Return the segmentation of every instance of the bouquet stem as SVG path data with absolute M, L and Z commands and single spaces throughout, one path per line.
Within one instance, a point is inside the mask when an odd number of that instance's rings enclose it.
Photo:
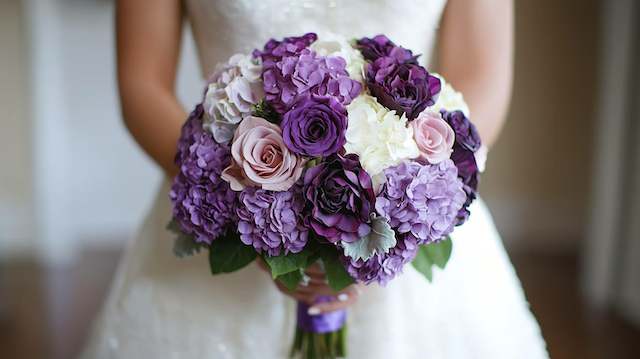
M 313 316 L 308 314 L 308 307 L 306 304 L 299 302 L 297 313 L 297 325 L 294 340 L 290 354 L 290 358 L 295 359 L 334 359 L 346 357 L 346 340 L 347 336 L 346 319 L 346 310 L 340 310 Z M 325 298 L 319 298 L 319 302 L 329 300 Z

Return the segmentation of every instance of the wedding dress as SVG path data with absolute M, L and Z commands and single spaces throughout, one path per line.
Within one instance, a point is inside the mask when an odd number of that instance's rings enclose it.
M 173 236 L 164 228 L 170 218 L 169 184 L 167 179 L 159 190 L 154 206 L 137 237 L 127 248 L 108 299 L 84 354 L 84 358 L 199 358 L 286 358 L 294 330 L 295 303 L 277 291 L 270 278 L 254 264 L 234 274 L 210 276 L 206 255 L 179 259 L 172 254 Z M 436 271 L 432 284 L 410 266 L 386 287 L 373 285 L 366 288 L 357 303 L 349 309 L 348 349 L 350 358 L 511 359 L 536 359 L 548 357 L 538 324 L 530 312 L 520 284 L 509 261 L 490 215 L 480 199 L 471 206 L 472 219 L 453 233 L 454 251 L 445 271 Z M 397 43 L 422 54 L 421 61 L 427 65 L 445 0 L 187 0 L 185 4 L 197 44 L 203 74 L 209 74 L 215 65 L 237 52 L 249 52 L 270 39 L 313 31 L 319 34 L 338 33 L 351 38 L 384 33 Z

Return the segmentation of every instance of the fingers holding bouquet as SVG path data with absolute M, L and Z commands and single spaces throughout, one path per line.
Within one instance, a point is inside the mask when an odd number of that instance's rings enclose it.
M 274 280 L 274 284 L 280 292 L 296 300 L 304 303 L 309 306 L 308 314 L 315 315 L 345 309 L 356 303 L 362 291 L 362 284 L 352 284 L 341 290 L 337 291 L 330 287 L 326 275 L 319 264 L 315 263 L 310 266 L 305 270 L 303 279 L 295 289 L 290 289 L 278 279 Z M 262 259 L 258 259 L 257 262 L 259 267 L 267 273 L 271 273 L 269 267 Z M 329 301 L 318 302 L 318 298 L 329 298 Z

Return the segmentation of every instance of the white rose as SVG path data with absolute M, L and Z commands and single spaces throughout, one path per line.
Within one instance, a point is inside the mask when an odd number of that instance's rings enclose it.
M 263 86 L 261 79 L 262 66 L 256 62 L 250 55 L 236 54 L 231 57 L 227 63 L 218 67 L 212 76 L 204 97 L 203 105 L 206 115 L 204 127 L 212 133 L 216 141 L 221 143 L 230 141 L 237 126 L 244 116 L 250 114 L 252 106 L 256 104 L 264 98 Z
M 385 169 L 399 163 L 404 160 L 418 157 L 420 153 L 413 136 L 413 129 L 406 125 L 407 121 L 404 116 L 400 117 L 393 111 L 388 110 L 378 103 L 374 97 L 363 94 L 356 98 L 347 106 L 348 116 L 348 127 L 345 134 L 346 140 L 345 149 L 347 153 L 354 153 L 359 155 L 362 166 L 369 173 L 373 180 L 375 188 L 379 187 L 382 171 Z
M 436 102 L 431 109 L 438 112 L 443 109 L 449 112 L 452 111 L 462 111 L 468 118 L 470 115 L 470 111 L 468 106 L 464 100 L 463 95 L 459 92 L 454 89 L 450 84 L 446 82 L 442 76 L 438 74 L 432 74 L 439 78 L 441 82 L 441 90 L 439 94 L 438 98 Z
M 314 50 L 318 55 L 325 56 L 339 56 L 346 60 L 346 69 L 351 78 L 362 83 L 365 61 L 361 53 L 353 47 L 351 45 L 346 39 L 338 35 L 330 34 L 322 37 L 310 45 L 310 49 Z

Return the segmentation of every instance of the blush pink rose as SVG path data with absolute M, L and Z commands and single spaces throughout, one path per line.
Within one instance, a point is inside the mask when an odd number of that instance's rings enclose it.
M 278 126 L 258 117 L 248 116 L 241 122 L 235 132 L 231 149 L 232 160 L 231 165 L 224 170 L 221 177 L 228 182 L 233 190 L 240 191 L 249 185 L 272 191 L 284 191 L 289 189 L 301 176 L 303 170 L 304 160 L 290 151 L 284 143 L 281 130 Z
M 414 138 L 420 152 L 420 158 L 425 159 L 432 164 L 436 164 L 446 159 L 450 158 L 455 140 L 455 133 L 449 124 L 443 120 L 440 114 L 436 112 L 424 111 L 417 116 L 411 123 L 414 134 Z

